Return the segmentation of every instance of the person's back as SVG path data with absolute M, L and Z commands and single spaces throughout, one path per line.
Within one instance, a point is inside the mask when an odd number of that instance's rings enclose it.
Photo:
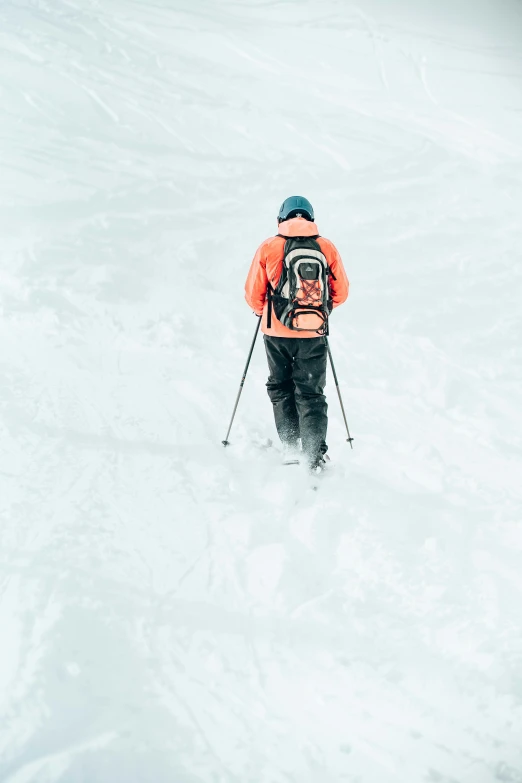
M 303 197 L 290 197 L 283 202 L 278 216 L 278 235 L 268 239 L 258 248 L 251 265 L 245 287 L 245 297 L 248 304 L 258 316 L 262 316 L 262 327 L 270 374 L 267 384 L 268 393 L 273 405 L 276 428 L 286 450 L 298 451 L 300 440 L 302 450 L 309 467 L 314 469 L 321 465 L 326 450 L 327 404 L 323 393 L 326 380 L 327 345 L 324 337 L 326 325 L 320 326 L 322 320 L 317 317 L 318 329 L 301 329 L 294 314 L 315 313 L 323 318 L 329 316 L 322 305 L 298 297 L 300 290 L 294 300 L 288 303 L 289 286 L 281 290 L 281 282 L 294 272 L 295 264 L 305 257 L 317 266 L 322 262 L 327 281 L 328 311 L 347 300 L 349 284 L 339 253 L 330 241 L 319 235 L 311 204 Z M 277 316 L 273 298 L 287 296 L 285 326 Z M 310 287 L 315 282 L 318 298 L 321 294 L 317 273 L 314 281 L 299 281 L 296 286 Z M 295 261 L 290 263 L 284 254 L 290 240 L 297 249 L 293 251 Z M 315 250 L 305 249 L 300 253 L 298 238 L 302 238 L 303 248 L 315 247 Z

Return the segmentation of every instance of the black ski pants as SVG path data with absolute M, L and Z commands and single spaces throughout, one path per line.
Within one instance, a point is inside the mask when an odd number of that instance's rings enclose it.
M 327 402 L 323 393 L 326 381 L 327 347 L 324 337 L 310 338 L 289 338 L 264 335 L 264 339 L 270 373 L 267 384 L 268 394 L 273 405 L 276 428 L 282 442 L 292 447 L 297 445 L 297 439 L 301 438 L 302 449 L 311 464 L 319 454 L 327 451 L 326 439 L 327 425 Z

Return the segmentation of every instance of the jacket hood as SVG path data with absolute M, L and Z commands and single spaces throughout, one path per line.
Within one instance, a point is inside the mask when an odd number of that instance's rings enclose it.
M 304 218 L 295 217 L 283 222 L 278 225 L 278 233 L 286 237 L 314 236 L 320 234 L 319 233 L 316 223 L 309 221 Z

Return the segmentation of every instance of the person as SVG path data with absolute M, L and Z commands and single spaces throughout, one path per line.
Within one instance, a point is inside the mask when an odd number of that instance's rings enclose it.
M 255 254 L 245 283 L 245 299 L 256 315 L 260 317 L 269 369 L 267 389 L 273 408 L 276 428 L 286 454 L 300 451 L 310 470 L 317 471 L 325 466 L 327 423 L 327 404 L 324 391 L 326 381 L 327 343 L 325 337 L 316 331 L 299 331 L 284 325 L 276 316 L 271 300 L 271 294 L 275 291 L 283 270 L 286 241 L 291 238 L 315 238 L 328 264 L 328 283 L 331 301 L 328 306 L 335 308 L 346 301 L 349 291 L 349 284 L 340 255 L 331 241 L 319 235 L 312 206 L 306 198 L 295 195 L 284 200 L 278 215 L 278 234 L 264 241 Z

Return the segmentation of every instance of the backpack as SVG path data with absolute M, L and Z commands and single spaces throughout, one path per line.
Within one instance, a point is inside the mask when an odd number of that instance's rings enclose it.
M 321 249 L 315 237 L 285 237 L 285 241 L 282 272 L 275 290 L 269 282 L 267 295 L 268 301 L 268 314 L 267 327 L 271 327 L 272 308 L 280 322 L 289 329 L 297 331 L 314 331 L 319 336 L 328 336 L 328 317 L 332 309 L 332 304 L 329 285 L 329 275 L 336 280 Z

